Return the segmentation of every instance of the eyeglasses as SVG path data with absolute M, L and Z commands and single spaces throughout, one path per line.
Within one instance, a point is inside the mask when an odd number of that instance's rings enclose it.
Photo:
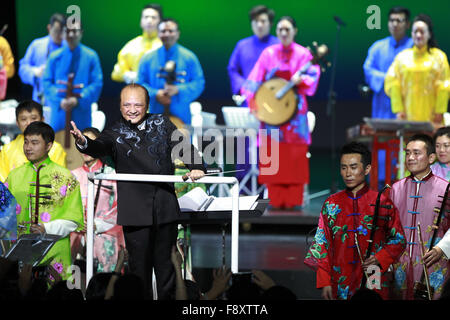
M 391 23 L 397 22 L 399 24 L 403 23 L 407 20 L 406 19 L 390 18 L 389 21 Z

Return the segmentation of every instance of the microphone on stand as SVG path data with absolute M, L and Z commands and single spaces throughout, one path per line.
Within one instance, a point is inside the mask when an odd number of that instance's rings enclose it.
M 342 21 L 343 20 L 338 17 L 338 16 L 334 16 L 334 20 L 338 23 L 338 25 L 342 26 L 346 26 L 346 23 Z

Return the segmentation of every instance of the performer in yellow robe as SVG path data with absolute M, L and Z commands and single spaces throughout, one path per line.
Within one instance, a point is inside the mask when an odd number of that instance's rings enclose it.
M 12 53 L 11 48 L 8 42 L 4 37 L 0 36 L 0 100 L 5 100 L 6 95 L 8 80 L 14 76 L 15 70 L 14 61 L 14 57 Z
M 389 69 L 385 81 L 385 91 L 387 95 L 391 97 L 392 112 L 397 114 L 397 119 L 413 121 L 432 121 L 437 128 L 443 125 L 443 113 L 447 112 L 447 107 L 449 92 L 446 88 L 450 74 L 448 60 L 446 54 L 441 50 L 437 48 L 434 39 L 431 19 L 425 15 L 418 15 L 414 20 L 412 31 L 412 36 L 414 43 L 413 48 L 404 50 L 397 55 Z
M 143 34 L 129 41 L 120 51 L 118 55 L 118 59 L 111 74 L 112 81 L 131 83 L 137 81 L 137 73 L 140 60 L 145 53 L 150 52 L 161 47 L 162 43 L 157 34 L 157 27 L 162 17 L 162 10 L 160 6 L 156 4 L 149 4 L 144 7 L 141 13 L 141 18 L 140 25 L 143 31 Z
M 0 69 L 4 68 L 6 70 L 6 74 L 7 78 L 9 78 L 13 77 L 15 73 L 14 58 L 13 54 L 12 53 L 11 48 L 8 42 L 4 37 L 0 36 L 0 54 L 2 58 L 2 66 Z
M 27 100 L 20 103 L 16 108 L 16 121 L 19 128 L 22 133 L 17 136 L 13 141 L 3 146 L 0 152 L 0 181 L 5 182 L 9 172 L 27 162 L 28 161 L 23 150 L 24 139 L 23 132 L 30 123 L 34 121 L 44 121 L 42 105 L 32 100 Z M 54 142 L 52 148 L 50 149 L 49 156 L 51 160 L 60 165 L 66 168 L 66 153 L 60 143 Z

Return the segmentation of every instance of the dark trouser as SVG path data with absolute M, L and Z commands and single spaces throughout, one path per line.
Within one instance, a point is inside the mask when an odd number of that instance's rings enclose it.
M 177 223 L 168 223 L 168 224 L 149 226 L 123 226 L 123 230 L 125 238 L 126 248 L 128 252 L 130 271 L 140 277 L 143 281 L 145 298 L 149 299 L 153 299 L 152 284 L 152 269 L 155 268 L 155 273 L 157 286 L 158 300 L 168 300 L 174 292 L 175 288 L 175 277 L 174 268 L 171 261 L 171 247 L 176 244 L 177 234 Z

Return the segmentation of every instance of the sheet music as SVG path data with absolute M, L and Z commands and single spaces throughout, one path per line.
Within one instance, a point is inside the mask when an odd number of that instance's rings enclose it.
M 206 193 L 202 188 L 198 187 L 196 187 L 190 191 L 179 198 L 178 199 L 179 205 L 181 210 L 184 211 L 198 211 L 203 207 L 204 207 L 210 197 Z
M 216 197 L 209 207 L 205 210 L 208 211 L 231 211 L 232 209 L 232 197 Z M 256 195 L 254 196 L 243 196 L 239 197 L 239 210 L 251 210 L 259 196 L 260 195 Z
M 178 199 L 179 204 L 181 211 L 232 211 L 232 197 L 220 197 L 208 196 L 204 190 L 200 187 L 196 187 Z M 243 196 L 239 197 L 239 210 L 251 210 L 255 207 L 259 194 L 254 196 Z

